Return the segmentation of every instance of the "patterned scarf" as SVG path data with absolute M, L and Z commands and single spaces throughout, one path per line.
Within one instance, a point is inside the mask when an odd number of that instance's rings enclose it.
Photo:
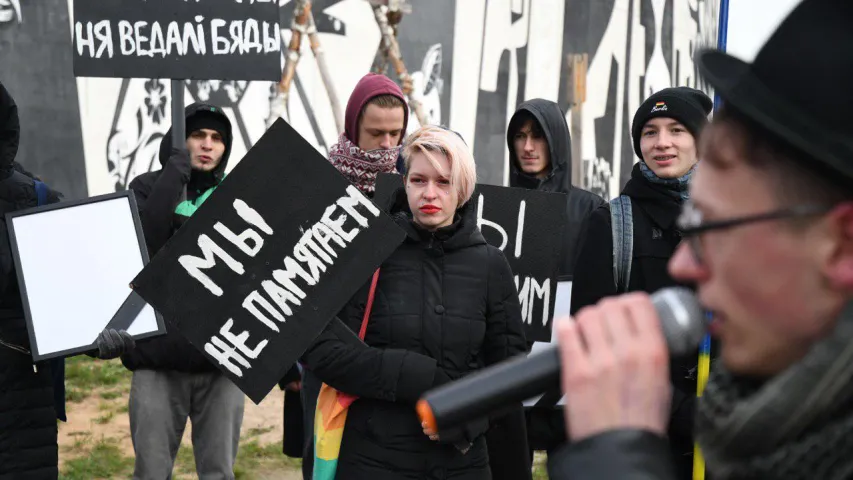
M 379 173 L 396 173 L 396 163 L 401 147 L 368 151 L 363 150 L 349 140 L 343 133 L 336 144 L 332 145 L 329 151 L 329 160 L 335 167 L 344 176 L 364 194 L 372 195 L 375 190 L 375 182 Z
M 641 171 L 644 177 L 651 183 L 662 186 L 669 193 L 675 197 L 685 201 L 689 199 L 689 183 L 696 166 L 695 164 L 684 176 L 676 178 L 666 179 L 658 177 L 647 165 L 644 161 L 639 162 Z
M 804 358 L 780 374 L 764 382 L 735 377 L 719 365 L 715 365 L 697 410 L 697 435 L 712 478 L 726 480 L 755 479 L 759 478 L 793 480 L 839 480 L 853 478 L 853 393 L 853 302 L 849 302 L 829 337 L 816 344 Z

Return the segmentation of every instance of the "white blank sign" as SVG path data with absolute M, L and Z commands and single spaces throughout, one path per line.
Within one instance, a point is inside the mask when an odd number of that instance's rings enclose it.
M 148 260 L 134 200 L 129 191 L 90 198 L 82 201 L 61 203 L 15 212 L 6 216 L 29 330 L 32 354 L 35 360 L 64 356 L 92 349 L 97 336 L 107 325 L 132 291 L 129 285 Z M 146 304 L 127 331 L 136 338 L 147 337 L 165 332 L 162 319 Z

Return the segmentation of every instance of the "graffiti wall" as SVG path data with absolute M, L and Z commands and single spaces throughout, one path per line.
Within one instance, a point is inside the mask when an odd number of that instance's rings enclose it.
M 567 54 L 588 53 L 587 96 L 580 121 L 582 158 L 583 186 L 606 197 L 616 196 L 636 160 L 630 146 L 629 125 L 634 112 L 646 95 L 667 86 L 686 85 L 708 90 L 698 79 L 692 56 L 699 47 L 716 45 L 718 0 L 411 0 L 412 10 L 400 24 L 399 42 L 406 65 L 414 77 L 415 93 L 423 103 L 431 123 L 441 123 L 459 132 L 473 148 L 483 183 L 505 184 L 507 176 L 506 126 L 516 106 L 527 98 L 540 97 L 556 101 L 567 111 Z M 92 195 L 122 189 L 138 174 L 158 167 L 157 150 L 170 122 L 169 80 L 80 78 L 76 82 L 80 121 L 73 126 L 82 137 L 82 147 L 68 139 L 68 147 L 86 161 L 84 172 L 63 167 L 64 158 L 52 158 L 42 169 L 49 180 L 68 175 L 66 183 L 83 186 L 73 192 Z M 333 80 L 332 87 L 344 106 L 356 81 L 371 68 L 381 36 L 367 0 L 316 0 L 312 4 L 319 36 Z M 186 102 L 205 101 L 222 105 L 235 126 L 234 160 L 239 159 L 264 132 L 274 90 L 270 82 L 186 81 Z M 338 137 L 329 98 L 306 40 L 290 96 L 287 120 L 323 154 Z M 29 17 L 26 6 L 36 0 L 0 0 L 0 36 L 9 25 L 24 31 L 41 32 L 43 19 Z M 69 61 L 53 67 L 59 77 L 70 78 L 70 35 L 65 26 Z M 280 0 L 283 28 L 291 24 L 293 1 Z M 5 57 L 0 82 L 19 74 L 7 71 Z M 52 3 L 69 2 L 63 18 L 67 19 L 73 0 L 48 0 Z M 27 49 L 29 44 L 11 42 L 12 49 Z M 285 29 L 282 40 L 286 46 L 291 34 Z

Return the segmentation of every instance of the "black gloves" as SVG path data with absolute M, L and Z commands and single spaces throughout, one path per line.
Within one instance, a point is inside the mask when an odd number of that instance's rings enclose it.
M 105 329 L 99 335 L 96 341 L 96 346 L 98 347 L 97 358 L 106 360 L 116 358 L 129 351 L 135 348 L 135 341 L 126 330 Z
M 184 179 L 188 182 L 191 176 L 192 170 L 190 157 L 188 151 L 184 148 L 178 148 L 172 147 L 169 159 L 169 163 L 174 165 Z

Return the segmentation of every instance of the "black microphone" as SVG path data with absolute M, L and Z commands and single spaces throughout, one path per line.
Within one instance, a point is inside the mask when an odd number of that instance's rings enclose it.
M 422 422 L 438 433 L 499 410 L 506 406 L 532 398 L 559 384 L 561 365 L 558 346 L 553 343 L 539 353 L 513 358 L 427 392 L 417 404 L 417 410 Z M 686 355 L 697 349 L 707 329 L 703 310 L 692 291 L 682 287 L 674 287 L 660 290 L 652 295 L 651 299 L 658 314 L 669 351 L 672 356 Z

